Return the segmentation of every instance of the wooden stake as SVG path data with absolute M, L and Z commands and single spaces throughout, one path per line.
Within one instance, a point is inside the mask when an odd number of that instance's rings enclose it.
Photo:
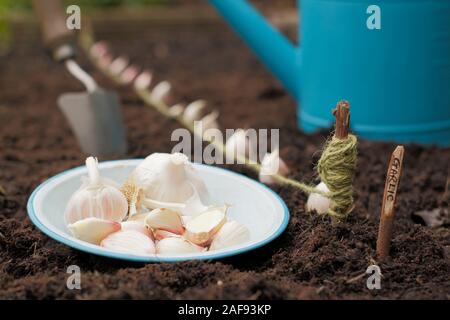
M 404 152 L 404 146 L 397 146 L 391 156 L 387 172 L 383 198 L 377 244 L 377 256 L 381 261 L 385 259 L 389 256 L 390 244 L 393 227 L 393 223 L 395 216 L 395 206 L 398 188 L 402 171 L 402 167 Z
M 350 105 L 348 101 L 344 100 L 340 100 L 337 104 L 335 109 L 333 109 L 333 114 L 336 118 L 335 131 L 335 137 L 341 139 L 346 139 L 348 135 L 349 130 L 350 118 L 350 113 L 349 109 Z

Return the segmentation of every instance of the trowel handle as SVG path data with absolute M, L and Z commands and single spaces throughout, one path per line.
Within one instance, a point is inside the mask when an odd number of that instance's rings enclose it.
M 53 52 L 54 58 L 59 61 L 73 58 L 74 52 L 72 44 L 75 36 L 73 32 L 67 28 L 63 6 L 59 0 L 33 0 L 33 5 L 39 20 L 42 33 L 43 41 L 45 47 Z

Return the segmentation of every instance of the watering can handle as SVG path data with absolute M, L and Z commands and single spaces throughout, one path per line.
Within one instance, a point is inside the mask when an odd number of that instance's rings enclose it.
M 300 93 L 300 81 L 299 77 L 301 64 L 301 50 L 293 45 L 289 40 L 271 25 L 266 20 L 254 7 L 245 0 L 208 0 L 219 12 L 223 17 L 241 37 L 252 49 L 255 53 L 267 66 L 283 84 L 286 88 L 295 98 L 299 99 Z
M 58 0 L 33 0 L 33 6 L 37 14 L 40 24 L 44 45 L 47 49 L 52 51 L 53 55 L 56 60 L 65 60 L 74 57 L 74 50 L 72 44 L 74 41 L 75 36 L 73 32 L 67 28 L 62 3 Z

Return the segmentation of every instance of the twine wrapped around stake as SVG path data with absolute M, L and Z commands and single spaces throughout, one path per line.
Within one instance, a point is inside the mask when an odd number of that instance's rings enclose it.
M 339 219 L 346 218 L 353 208 L 353 178 L 357 160 L 357 137 L 348 133 L 349 119 L 349 103 L 346 101 L 339 101 L 334 112 L 336 119 L 336 126 L 335 133 L 327 142 L 317 165 L 317 170 L 322 182 L 324 182 L 330 191 L 329 197 L 332 201 L 332 205 L 328 212 L 330 215 Z

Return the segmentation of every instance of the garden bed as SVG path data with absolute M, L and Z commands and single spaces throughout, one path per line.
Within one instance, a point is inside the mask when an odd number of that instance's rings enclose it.
M 304 209 L 306 195 L 288 187 L 273 187 L 286 202 L 292 216 L 287 230 L 275 241 L 255 251 L 224 260 L 208 262 L 160 263 L 143 265 L 112 260 L 76 251 L 54 241 L 35 228 L 27 217 L 26 206 L 27 198 L 38 184 L 58 172 L 82 164 L 85 159 L 56 104 L 57 95 L 64 92 L 82 90 L 81 86 L 66 73 L 63 67 L 52 63 L 41 50 L 35 28 L 28 24 L 16 25 L 16 43 L 10 55 L 0 60 L 0 182 L 6 190 L 6 195 L 0 195 L 0 298 L 75 298 L 90 299 L 95 298 L 274 299 L 411 298 L 416 299 L 433 298 L 450 299 L 450 230 L 448 225 L 432 229 L 412 217 L 413 212 L 449 204 L 443 200 L 450 159 L 450 149 L 406 145 L 403 175 L 398 195 L 397 212 L 390 261 L 379 263 L 383 275 L 380 290 L 369 290 L 366 286 L 366 268 L 376 261 L 375 249 L 385 174 L 389 157 L 396 144 L 360 140 L 358 164 L 355 180 L 355 209 L 346 221 L 333 227 L 328 217 L 307 214 Z M 174 102 L 202 98 L 222 113 L 219 119 L 222 128 L 280 128 L 281 157 L 290 165 L 293 178 L 308 182 L 317 182 L 313 169 L 329 131 L 306 135 L 296 129 L 296 104 L 224 23 L 209 19 L 195 24 L 150 24 L 118 21 L 96 25 L 97 38 L 109 40 L 115 52 L 127 54 L 140 65 L 151 67 L 158 80 L 170 80 L 174 87 Z M 128 158 L 140 158 L 154 152 L 170 152 L 173 145 L 169 137 L 178 124 L 164 118 L 141 102 L 130 89 L 118 89 L 121 97 L 129 144 Z M 67 269 L 69 265 L 78 265 L 82 271 L 81 290 L 66 289 Z M 84 64 L 104 87 L 113 86 L 81 58 Z M 228 166 L 233 170 L 256 178 L 253 173 L 240 166 Z

